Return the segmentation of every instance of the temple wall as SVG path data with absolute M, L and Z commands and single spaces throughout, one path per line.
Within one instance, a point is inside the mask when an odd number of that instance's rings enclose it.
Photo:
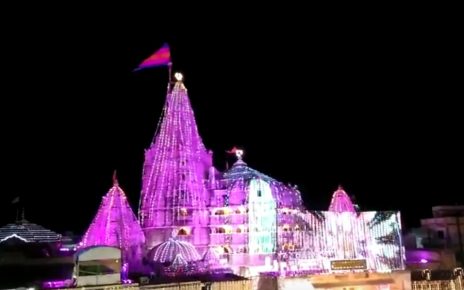
M 258 278 L 254 289 L 259 290 L 288 290 L 307 289 L 342 290 L 346 289 L 353 290 L 411 290 L 411 280 L 409 271 L 398 271 L 390 273 L 356 273 L 342 274 L 320 275 L 316 275 L 304 277 L 278 277 L 262 276 Z

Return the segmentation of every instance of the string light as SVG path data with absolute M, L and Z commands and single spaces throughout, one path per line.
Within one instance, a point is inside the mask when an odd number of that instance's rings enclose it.
M 52 243 L 61 241 L 62 237 L 61 235 L 45 228 L 39 225 L 24 220 L 20 222 L 12 224 L 8 224 L 0 228 L 0 243 L 4 242 L 13 238 L 15 238 L 27 243 L 31 242 Z
M 184 261 L 189 262 L 197 261 L 201 259 L 201 257 L 195 248 L 192 244 L 185 241 L 178 240 L 174 238 L 170 238 L 169 240 L 165 242 L 158 245 L 152 249 L 149 255 L 152 261 L 158 263 L 173 263 L 174 260 L 179 257 Z
M 115 178 L 113 185 L 106 195 L 102 197 L 102 201 L 95 217 L 83 237 L 79 247 L 84 248 L 92 246 L 111 246 L 121 248 L 124 261 L 127 262 L 131 270 L 139 268 L 141 265 L 142 251 L 145 240 L 144 235 L 135 215 L 132 210 L 127 200 L 125 193 L 119 186 Z
M 153 142 L 145 154 L 145 160 L 140 210 L 139 214 L 142 226 L 146 232 L 149 247 L 155 245 L 160 236 L 166 238 L 166 228 L 176 229 L 180 230 L 182 226 L 191 226 L 193 235 L 185 236 L 184 239 L 208 245 L 207 218 L 208 214 L 207 205 L 207 193 L 204 181 L 207 177 L 212 163 L 212 157 L 207 151 L 198 132 L 195 120 L 186 89 L 182 82 L 182 74 L 175 74 L 177 81 L 171 92 L 168 92 L 160 125 Z
M 334 192 L 328 211 L 308 211 L 304 208 L 300 191 L 296 186 L 287 185 L 249 167 L 243 160 L 244 151 L 234 147 L 237 160 L 230 170 L 220 174 L 212 165 L 212 154 L 206 150 L 198 131 L 194 115 L 181 74 L 175 74 L 176 84 L 167 95 L 162 116 L 153 141 L 145 154 L 139 215 L 141 224 L 146 234 L 148 247 L 154 247 L 150 253 L 153 261 L 168 262 L 184 267 L 186 263 L 200 259 L 197 250 L 204 251 L 204 259 L 217 260 L 209 252 L 212 248 L 221 250 L 219 261 L 236 254 L 248 254 L 251 264 L 258 254 L 266 254 L 267 258 L 282 257 L 282 260 L 269 262 L 269 267 L 283 263 L 294 272 L 331 272 L 330 260 L 346 260 L 346 265 L 350 265 L 351 261 L 363 261 L 369 270 L 385 271 L 404 268 L 399 213 L 358 212 L 347 194 L 341 187 Z M 178 234 L 177 239 L 169 238 L 169 231 Z M 158 245 L 162 239 L 167 241 Z

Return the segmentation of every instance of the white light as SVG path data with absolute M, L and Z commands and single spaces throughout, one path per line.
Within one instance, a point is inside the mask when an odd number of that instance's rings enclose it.
M 24 238 L 17 235 L 18 234 L 13 234 L 11 235 L 6 237 L 0 240 L 0 243 L 5 241 L 11 238 L 15 238 L 14 237 L 19 239 L 25 242 L 29 242 L 28 240 Z
M 183 79 L 183 75 L 181 73 L 177 72 L 178 73 L 175 73 L 174 77 L 175 77 L 177 81 L 182 81 Z

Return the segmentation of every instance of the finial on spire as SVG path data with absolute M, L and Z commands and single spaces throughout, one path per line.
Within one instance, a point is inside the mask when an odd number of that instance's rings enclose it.
M 119 185 L 117 177 L 117 170 L 115 169 L 113 173 L 113 178 L 112 176 L 113 182 L 113 186 L 117 186 Z
M 236 156 L 238 160 L 242 160 L 244 152 L 242 149 L 237 149 L 235 153 Z
M 181 73 L 177 72 L 174 74 L 175 79 L 178 81 L 182 81 L 183 79 L 183 75 Z
M 338 190 L 344 190 L 342 185 L 340 184 L 339 183 L 337 191 Z
M 237 158 L 238 160 L 242 160 L 243 159 L 244 151 L 243 149 L 240 149 L 234 146 L 231 150 L 227 151 L 226 152 L 230 154 L 234 154 Z

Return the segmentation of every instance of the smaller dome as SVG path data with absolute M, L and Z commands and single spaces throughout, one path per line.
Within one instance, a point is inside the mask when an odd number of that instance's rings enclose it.
M 170 263 L 174 261 L 178 255 L 187 262 L 191 262 L 200 260 L 201 258 L 195 247 L 190 243 L 185 241 L 178 240 L 174 238 L 170 238 L 169 240 L 158 245 L 153 248 L 149 253 L 149 257 L 153 262 L 160 263 Z

